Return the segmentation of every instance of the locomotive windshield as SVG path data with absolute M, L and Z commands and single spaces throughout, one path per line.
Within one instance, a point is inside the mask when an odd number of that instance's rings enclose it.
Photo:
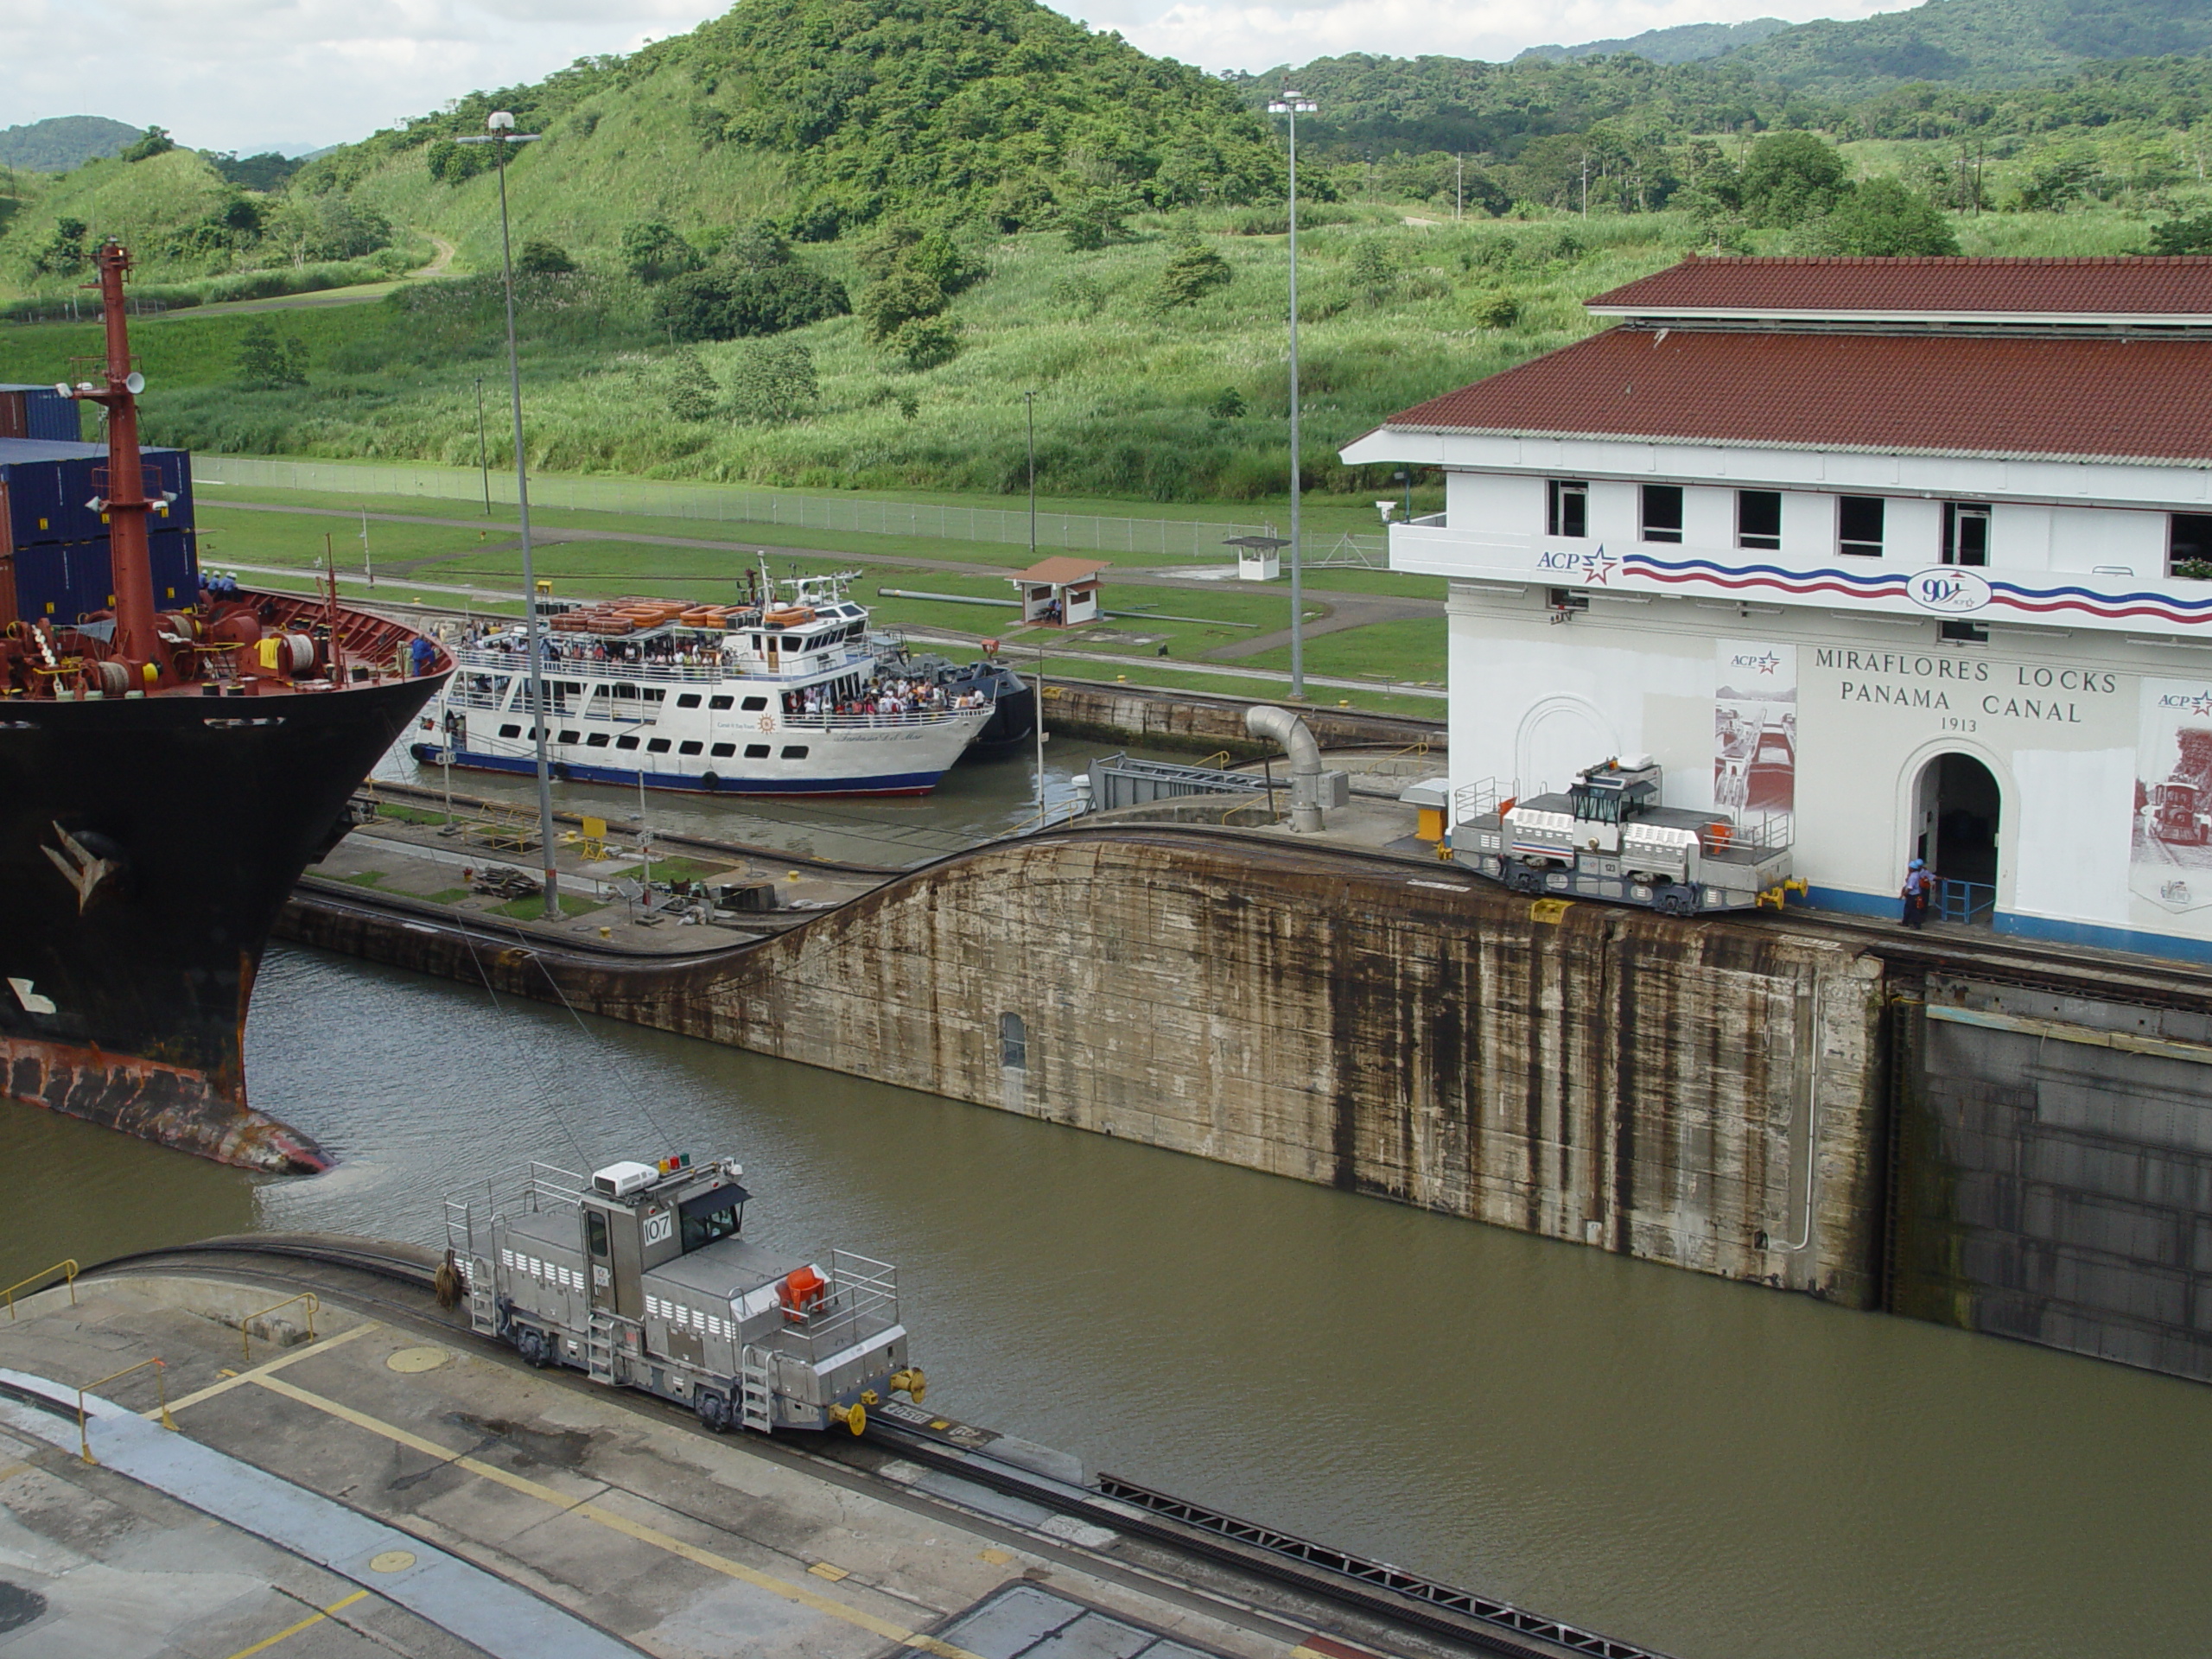
M 1573 799 L 1573 815 L 1578 820 L 1605 823 L 1618 823 L 1620 817 L 1621 797 L 1614 792 L 1599 793 L 1583 787 L 1577 787 L 1572 791 Z
M 741 1229 L 743 1205 L 749 1195 L 743 1187 L 727 1184 L 683 1202 L 679 1207 L 682 1230 L 681 1249 L 685 1254 L 721 1239 L 735 1236 Z

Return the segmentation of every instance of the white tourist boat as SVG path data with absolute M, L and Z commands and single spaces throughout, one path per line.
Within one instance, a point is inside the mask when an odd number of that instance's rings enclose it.
M 845 576 L 818 576 L 763 585 L 764 604 L 688 607 L 644 599 L 570 606 L 546 618 L 547 753 L 556 778 L 693 792 L 791 796 L 926 794 L 994 716 L 990 690 L 904 677 L 869 644 L 868 611 L 848 596 Z M 527 773 L 537 763 L 526 639 L 522 628 L 510 626 L 459 645 L 457 671 L 423 721 L 429 738 L 412 746 L 421 763 Z

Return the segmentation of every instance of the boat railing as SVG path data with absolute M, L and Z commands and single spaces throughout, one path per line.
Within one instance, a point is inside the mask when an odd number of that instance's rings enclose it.
M 838 730 L 901 726 L 917 726 L 972 718 L 978 725 L 989 718 L 992 706 L 988 702 L 964 708 L 950 706 L 931 707 L 887 713 L 817 713 L 785 714 L 781 720 L 783 730 Z
M 620 679 L 652 683 L 705 684 L 722 681 L 811 679 L 830 672 L 876 663 L 876 653 L 853 645 L 842 652 L 808 654 L 804 669 L 786 667 L 772 675 L 760 666 L 750 667 L 722 658 L 709 662 L 683 664 L 639 663 L 611 657 L 605 659 L 566 655 L 544 660 L 542 670 L 547 677 Z M 458 651 L 455 659 L 462 671 L 526 676 L 530 662 L 526 652 L 478 649 Z

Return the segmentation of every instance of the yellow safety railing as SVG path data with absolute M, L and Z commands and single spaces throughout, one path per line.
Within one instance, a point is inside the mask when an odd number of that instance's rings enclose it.
M 317 1338 L 314 1323 L 320 1302 L 313 1292 L 295 1294 L 241 1319 L 242 1352 L 250 1360 L 251 1324 L 296 1302 L 304 1305 L 307 1319 L 308 1338 L 310 1343 Z
M 86 1465 L 97 1465 L 97 1460 L 90 1451 L 86 1399 L 92 1390 L 143 1369 L 152 1367 L 156 1370 L 160 1403 L 158 1419 L 163 1427 L 173 1430 L 177 1427 L 169 1411 L 166 1396 L 166 1362 L 158 1357 L 132 1365 L 78 1388 L 78 1416 L 80 1435 L 80 1457 Z
M 0 1292 L 0 1297 L 4 1299 L 10 1319 L 14 1320 L 16 1317 L 15 1300 L 16 1293 L 35 1281 L 43 1281 L 56 1271 L 63 1274 L 68 1286 L 70 1302 L 74 1306 L 74 1280 L 80 1270 L 79 1263 L 73 1259 L 68 1259 L 46 1268 L 16 1282 Z
M 1226 750 L 1210 754 L 1194 764 L 1199 767 L 1214 766 L 1220 770 L 1227 771 L 1234 757 Z

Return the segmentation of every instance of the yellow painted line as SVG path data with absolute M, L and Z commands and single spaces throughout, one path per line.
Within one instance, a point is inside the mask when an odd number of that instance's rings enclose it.
M 257 1381 L 296 1362 L 323 1353 L 380 1327 L 377 1321 L 366 1321 L 335 1336 L 323 1338 L 269 1360 L 260 1366 L 241 1373 L 225 1373 L 222 1380 L 168 1403 L 168 1409 L 173 1413 L 226 1392 L 244 1383 Z M 159 1409 L 141 1414 L 150 1419 L 157 1419 Z
M 15 1462 L 0 1466 L 0 1483 L 10 1479 L 17 1475 L 32 1471 L 35 1465 L 29 1462 Z
M 833 1599 L 801 1585 L 766 1573 L 587 1500 L 576 1501 L 554 1488 L 468 1456 L 272 1376 L 264 1369 L 245 1378 L 268 1390 L 586 1521 L 885 1638 L 944 1659 L 981 1659 L 969 1651 Z
M 229 1659 L 251 1659 L 251 1656 L 258 1655 L 366 1598 L 369 1592 L 363 1589 L 347 1596 L 281 1631 L 252 1644 L 231 1656 Z

